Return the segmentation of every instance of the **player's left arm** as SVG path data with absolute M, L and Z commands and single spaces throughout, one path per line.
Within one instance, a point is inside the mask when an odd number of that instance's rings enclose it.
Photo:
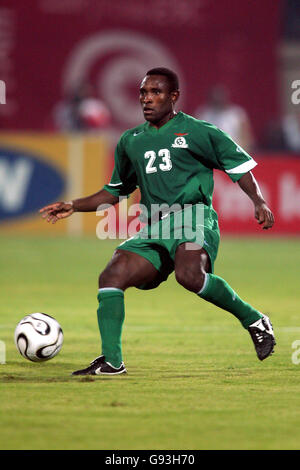
M 252 200 L 254 204 L 255 210 L 255 217 L 263 229 L 268 229 L 272 227 L 274 223 L 274 216 L 272 212 L 264 199 L 257 181 L 256 180 L 251 171 L 249 171 L 242 176 L 238 181 L 238 183 L 241 188 L 248 196 Z
M 213 149 L 213 151 L 209 153 L 213 162 L 216 157 L 216 167 L 226 172 L 233 182 L 237 182 L 241 188 L 254 203 L 255 211 L 255 217 L 264 230 L 272 227 L 274 223 L 274 217 L 272 212 L 265 201 L 258 184 L 251 171 L 257 164 L 252 157 L 227 134 L 213 125 L 206 123 L 207 132 Z

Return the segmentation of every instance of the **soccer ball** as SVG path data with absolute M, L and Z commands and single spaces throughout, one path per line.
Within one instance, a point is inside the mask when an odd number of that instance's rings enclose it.
M 61 348 L 63 343 L 63 332 L 59 323 L 52 317 L 44 313 L 32 313 L 32 314 L 25 316 L 18 324 L 15 330 L 15 343 L 18 350 L 23 357 L 34 362 L 39 362 L 46 361 L 57 355 Z

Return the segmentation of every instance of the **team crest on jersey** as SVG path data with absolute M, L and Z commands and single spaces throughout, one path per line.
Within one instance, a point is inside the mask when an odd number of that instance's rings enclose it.
M 237 144 L 236 151 L 240 153 L 245 153 L 245 151 L 238 145 Z
M 176 137 L 174 143 L 172 145 L 173 148 L 188 148 L 188 145 L 186 141 L 185 137 L 181 136 L 177 136 L 179 137 Z

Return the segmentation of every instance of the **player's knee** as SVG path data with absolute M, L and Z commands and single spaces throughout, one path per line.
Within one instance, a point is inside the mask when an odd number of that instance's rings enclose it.
M 175 271 L 175 277 L 178 283 L 188 290 L 189 290 L 196 293 L 200 291 L 204 283 L 205 277 L 205 272 L 203 272 L 199 270 L 195 271 L 191 269 L 187 268 L 183 267 L 185 268 L 180 268 L 176 270 Z
M 102 273 L 100 274 L 99 279 L 99 288 L 110 287 L 114 287 L 119 288 L 124 290 L 126 287 L 127 276 L 126 274 L 128 270 L 128 265 L 126 256 L 114 256 Z
M 120 272 L 110 268 L 106 268 L 99 276 L 99 278 L 98 282 L 99 288 L 110 287 L 114 287 L 122 289 L 124 289 L 125 284 L 124 281 L 127 278 L 120 273 Z

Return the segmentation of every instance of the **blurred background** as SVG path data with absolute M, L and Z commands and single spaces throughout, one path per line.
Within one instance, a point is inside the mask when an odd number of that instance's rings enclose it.
M 74 235 L 95 234 L 97 221 L 95 214 L 77 214 L 52 229 L 39 218 L 37 210 L 44 205 L 57 200 L 67 200 L 97 192 L 109 179 L 112 171 L 114 147 L 123 131 L 140 123 L 143 119 L 138 100 L 138 87 L 147 70 L 158 65 L 174 69 L 180 77 L 181 96 L 177 109 L 213 123 L 227 132 L 258 161 L 259 165 L 254 171 L 265 196 L 275 213 L 274 234 L 300 235 L 300 0 L 266 0 L 259 2 L 244 0 L 151 0 L 63 0 L 1 0 L 0 11 L 0 231 L 4 233 L 49 233 Z M 226 175 L 216 170 L 214 206 L 219 213 L 221 233 L 263 235 L 253 218 L 253 206 Z M 129 200 L 136 203 L 138 193 Z

